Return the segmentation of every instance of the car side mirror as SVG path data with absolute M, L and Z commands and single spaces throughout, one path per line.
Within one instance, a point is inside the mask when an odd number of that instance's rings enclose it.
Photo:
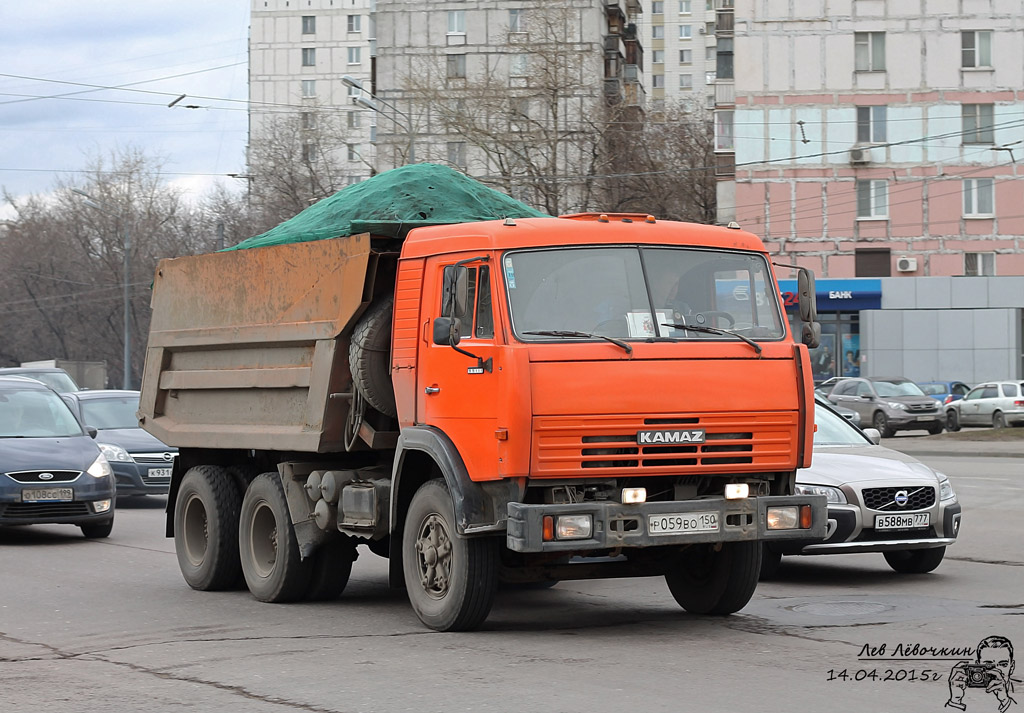
M 459 318 L 447 316 L 434 318 L 432 339 L 434 344 L 454 346 L 460 342 L 461 338 L 461 321 Z
M 881 433 L 876 429 L 871 427 L 863 429 L 864 434 L 868 437 L 871 442 L 876 445 L 880 445 L 881 439 Z
M 85 426 L 85 430 L 88 435 L 93 439 L 97 438 L 98 431 L 95 427 L 89 426 Z

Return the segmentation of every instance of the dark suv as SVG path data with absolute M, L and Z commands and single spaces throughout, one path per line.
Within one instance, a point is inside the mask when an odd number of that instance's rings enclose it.
M 862 424 L 869 424 L 880 432 L 883 437 L 890 437 L 900 430 L 924 429 L 933 435 L 943 431 L 943 419 L 940 402 L 926 395 L 913 381 L 900 377 L 858 377 L 845 379 L 837 384 L 827 398 L 833 403 L 856 411 L 860 414 Z

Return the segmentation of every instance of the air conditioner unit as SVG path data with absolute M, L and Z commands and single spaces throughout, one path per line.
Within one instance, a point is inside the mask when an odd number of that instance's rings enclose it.
M 707 31 L 706 27 L 702 26 L 700 26 L 698 32 L 699 30 L 699 34 L 705 34 L 708 32 Z
M 870 149 L 862 148 L 855 148 L 850 149 L 849 157 L 851 165 L 861 165 L 868 164 L 871 158 Z
M 917 259 L 912 257 L 898 257 L 896 265 L 897 272 L 915 272 L 917 269 Z

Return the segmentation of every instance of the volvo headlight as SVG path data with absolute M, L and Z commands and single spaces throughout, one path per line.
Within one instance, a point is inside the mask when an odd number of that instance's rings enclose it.
M 112 475 L 112 470 L 105 456 L 101 454 L 96 459 L 89 467 L 86 471 L 88 474 L 96 478 L 104 478 Z
M 105 443 L 96 443 L 107 460 L 107 461 L 118 462 L 134 462 L 133 459 L 125 449 L 117 445 Z
M 886 402 L 888 406 L 894 409 L 901 410 L 906 410 L 907 408 L 906 404 L 899 402 Z
M 952 486 L 948 478 L 940 478 L 940 500 L 944 501 L 954 499 L 956 496 Z
M 803 495 L 822 495 L 826 497 L 828 503 L 847 503 L 845 495 L 839 488 L 828 486 L 816 485 L 796 484 L 796 494 Z

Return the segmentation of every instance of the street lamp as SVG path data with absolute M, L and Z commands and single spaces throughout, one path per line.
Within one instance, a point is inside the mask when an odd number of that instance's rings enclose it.
M 105 204 L 92 198 L 88 193 L 76 188 L 71 188 L 73 192 L 83 197 L 83 203 L 89 207 L 112 216 L 116 219 L 122 221 L 124 226 L 123 243 L 123 367 L 123 390 L 131 389 L 131 334 L 130 297 L 130 236 L 127 218 L 124 213 L 112 210 Z
M 407 134 L 408 138 L 408 163 L 415 163 L 415 133 L 411 117 L 393 104 L 375 95 L 365 87 L 360 80 L 350 75 L 343 75 L 341 79 L 344 84 L 367 94 L 369 98 L 358 96 L 353 98 L 353 103 L 362 106 L 375 112 L 386 118 Z M 377 104 L 382 104 L 403 117 L 407 123 L 403 123 L 383 111 Z

